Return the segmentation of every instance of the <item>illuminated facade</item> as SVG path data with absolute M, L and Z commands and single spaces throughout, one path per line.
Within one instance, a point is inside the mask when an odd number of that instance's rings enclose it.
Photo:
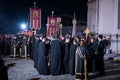
M 117 40 L 116 34 L 119 34 L 120 36 L 120 0 L 88 0 L 88 9 L 87 24 L 88 28 L 93 32 L 100 34 L 107 35 L 105 36 L 111 35 L 112 37 L 112 42 L 111 46 L 112 45 L 111 47 L 114 52 L 116 52 L 117 47 L 120 47 L 120 43 L 118 42 L 117 44 L 116 40 Z M 120 38 L 120 37 L 118 37 L 118 41 Z M 117 51 L 120 52 L 120 50 Z

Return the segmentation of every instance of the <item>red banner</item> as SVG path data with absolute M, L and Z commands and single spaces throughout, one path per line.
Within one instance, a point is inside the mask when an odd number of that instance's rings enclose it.
M 41 27 L 41 9 L 39 8 L 30 8 L 30 29 L 40 29 Z
M 48 23 L 47 21 L 48 27 L 47 32 L 47 36 L 52 36 L 56 34 L 57 32 L 57 17 L 48 17 Z

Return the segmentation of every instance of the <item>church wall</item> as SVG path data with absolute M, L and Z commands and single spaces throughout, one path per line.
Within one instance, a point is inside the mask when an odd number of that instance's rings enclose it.
M 120 11 L 118 7 L 118 0 L 102 0 L 97 0 L 90 3 L 88 1 L 88 20 L 87 25 L 91 31 L 94 31 L 94 28 L 92 28 L 92 25 L 95 24 L 95 32 L 101 34 L 105 35 L 106 36 L 111 35 L 111 48 L 113 52 L 113 53 L 120 53 L 120 48 L 119 50 L 120 44 L 120 35 L 118 39 L 119 40 L 117 43 L 116 34 L 120 34 L 120 29 L 118 29 L 120 22 L 120 17 L 119 19 L 120 13 Z M 97 3 L 97 2 L 98 1 L 99 1 L 99 5 Z M 98 8 L 97 5 L 100 6 Z M 117 48 L 118 48 L 118 52 L 117 52 Z M 97 12 L 98 10 L 98 14 Z M 118 14 L 119 12 L 119 16 Z M 98 16 L 98 20 L 97 18 Z
M 95 32 L 96 30 L 96 15 L 95 17 L 96 13 L 96 2 L 95 1 L 91 3 L 88 3 L 88 12 L 87 23 L 87 27 L 91 30 L 89 31 Z
M 114 22 L 114 1 L 112 0 L 99 0 L 99 20 L 98 33 L 103 34 L 111 34 L 109 33 L 113 32 Z

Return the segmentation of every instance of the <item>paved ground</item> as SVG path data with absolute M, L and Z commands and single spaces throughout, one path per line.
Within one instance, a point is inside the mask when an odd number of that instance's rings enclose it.
M 35 68 L 33 66 L 34 62 L 33 61 L 29 59 L 27 60 L 23 59 L 19 60 L 20 59 L 14 59 L 7 57 L 5 59 L 4 57 L 5 63 L 5 64 L 8 68 L 8 74 L 9 80 L 74 80 L 74 77 L 70 75 L 65 75 L 55 76 L 49 75 L 45 76 L 43 75 L 39 75 Z M 105 69 L 106 75 L 104 76 L 90 76 L 89 78 L 92 80 L 120 80 L 120 55 L 112 54 L 114 55 L 110 54 L 112 55 L 105 55 Z M 118 57 L 117 58 L 117 59 L 114 58 Z

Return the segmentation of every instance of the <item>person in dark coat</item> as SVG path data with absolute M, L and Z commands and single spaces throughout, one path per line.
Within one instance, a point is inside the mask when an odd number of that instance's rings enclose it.
M 96 54 L 95 53 L 97 49 L 97 43 L 94 38 L 90 38 L 89 40 L 89 44 L 88 42 L 87 48 L 89 52 L 89 56 L 87 64 L 88 64 L 87 67 L 89 69 L 87 69 L 89 73 L 90 71 L 91 75 L 96 75 L 95 71 L 96 72 L 95 60 L 96 56 Z
M 71 45 L 69 58 L 69 74 L 74 75 L 75 73 L 75 55 L 76 49 L 78 45 L 76 40 L 74 38 L 73 43 L 72 45 Z
M 108 41 L 104 35 L 103 41 L 104 45 L 104 54 L 106 54 L 107 44 L 108 46 Z
M 46 44 L 45 42 L 46 46 L 45 44 L 46 48 L 46 50 L 48 63 L 48 68 L 50 72 L 50 62 L 51 58 L 50 53 L 50 41 L 47 37 L 46 39 Z
M 31 52 L 31 58 L 34 62 L 35 58 L 35 55 L 34 55 L 36 51 L 36 46 L 35 48 L 36 43 L 36 39 L 34 35 L 31 37 L 31 44 L 32 42 L 31 47 L 32 51 Z
M 37 36 L 32 36 L 32 58 L 35 63 L 36 55 L 36 50 L 38 46 L 39 41 L 39 37 Z
M 65 40 L 65 47 L 64 60 L 65 69 L 65 73 L 68 74 L 69 72 L 69 60 L 70 48 L 71 44 L 70 43 L 70 38 L 68 36 Z
M 4 63 L 2 59 L 0 59 L 0 80 L 8 80 L 8 77 L 7 68 L 8 67 L 4 66 Z
M 17 38 L 16 34 L 11 40 L 11 48 L 10 57 L 16 57 L 17 53 L 18 54 L 17 50 L 18 51 Z
M 2 56 L 2 41 L 0 36 L 0 60 Z
M 27 42 L 27 53 L 31 59 L 31 53 L 32 49 L 31 51 L 32 44 L 31 37 L 28 37 Z
M 96 55 L 96 71 L 97 71 L 99 75 L 103 75 L 104 77 L 105 73 L 104 60 L 104 44 L 102 40 L 103 36 L 102 35 L 98 35 L 98 45 Z
M 10 40 L 8 36 L 7 35 L 4 39 L 4 55 L 6 56 L 10 55 Z
M 46 38 L 44 38 L 43 37 L 42 42 L 39 43 L 37 50 L 38 55 L 36 56 L 38 56 L 37 61 L 37 69 L 39 73 L 39 74 L 44 75 L 48 75 L 49 74 L 48 67 L 48 61 L 47 57 L 48 53 L 47 53 L 45 44 Z
M 59 42 L 58 37 L 55 37 L 51 42 L 51 56 L 50 69 L 50 74 L 53 75 L 60 75 L 61 73 L 61 54 L 60 41 Z
M 27 58 L 27 38 L 28 37 L 24 36 L 23 37 L 21 40 L 21 46 L 22 52 L 21 57 L 23 57 Z
M 61 37 L 60 40 L 60 45 L 61 51 L 60 49 L 61 53 L 61 74 L 65 74 L 66 73 L 65 69 L 64 60 L 65 49 L 64 38 L 65 37 Z
M 4 55 L 4 46 L 5 48 L 4 43 L 4 37 L 2 35 L 1 40 L 1 47 L 2 45 L 1 50 L 2 55 Z
M 40 40 L 37 36 L 36 40 L 37 38 L 36 43 L 36 53 L 34 55 L 35 59 L 34 60 L 34 68 L 38 69 L 37 68 L 38 60 L 39 56 L 38 58 L 39 52 L 37 51 L 39 44 L 42 40 L 40 37 Z
M 84 41 L 82 40 L 80 40 L 80 46 L 77 47 L 76 51 L 75 64 L 75 76 L 76 74 L 75 78 L 79 80 L 80 79 L 85 79 L 85 74 L 86 70 L 85 72 L 85 67 L 88 67 L 86 66 L 88 65 L 84 66 L 85 64 L 85 60 L 88 56 L 89 52 L 88 54 L 88 51 L 84 45 Z
M 39 37 L 40 36 L 36 36 L 35 45 L 35 50 L 33 58 L 34 62 L 34 67 L 36 68 L 37 67 L 37 63 L 39 51 L 38 53 L 37 50 L 38 46 L 41 41 Z

